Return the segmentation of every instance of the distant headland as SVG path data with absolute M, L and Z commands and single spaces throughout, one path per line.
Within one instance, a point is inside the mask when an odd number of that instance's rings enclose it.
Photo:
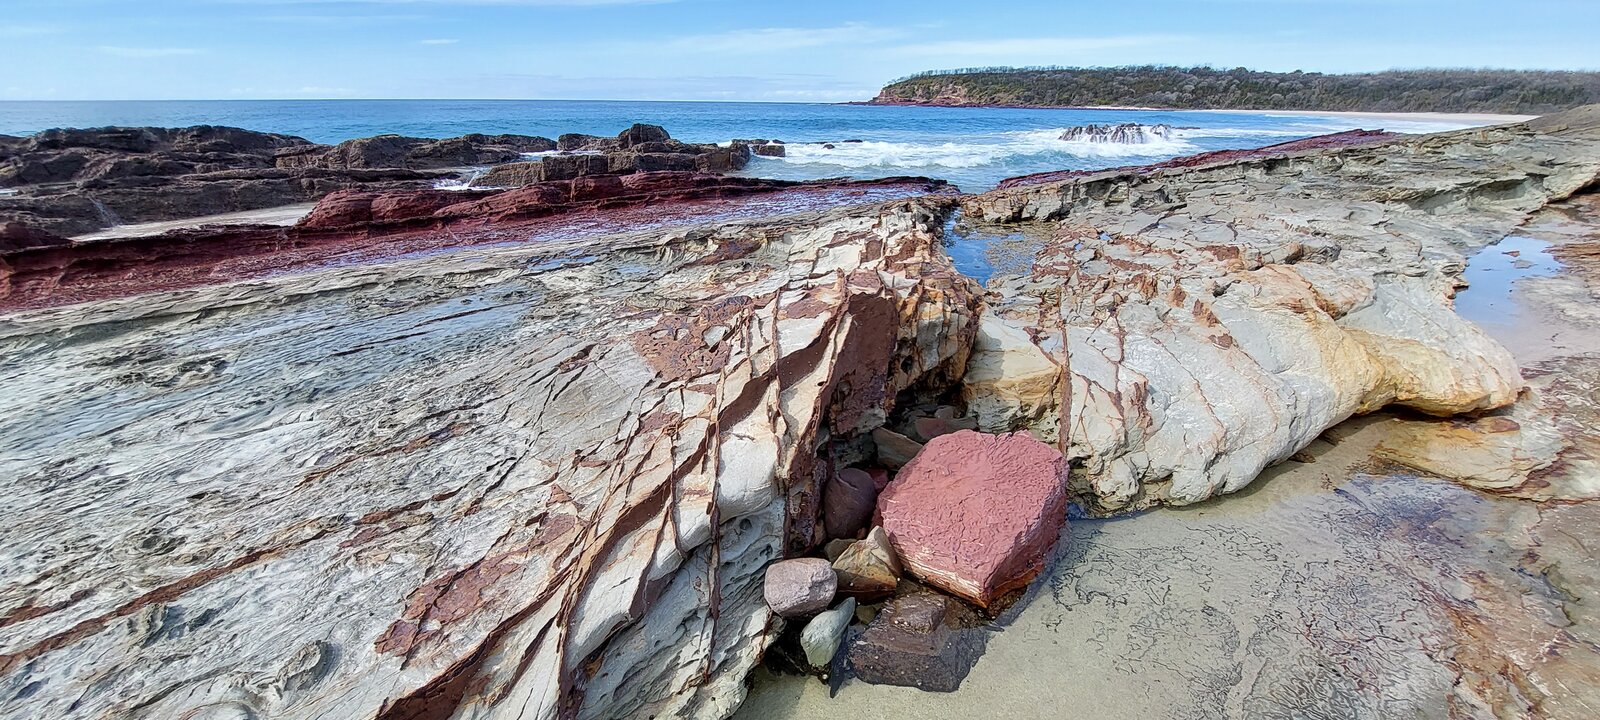
M 1313 111 L 1481 113 L 1532 114 L 1553 112 L 1600 101 L 1600 72 L 1463 69 L 1425 69 L 1356 74 L 1284 73 L 1202 67 L 1140 66 L 1105 68 L 1030 67 L 984 67 L 919 73 L 890 83 L 868 104 L 967 107 L 1114 107 Z

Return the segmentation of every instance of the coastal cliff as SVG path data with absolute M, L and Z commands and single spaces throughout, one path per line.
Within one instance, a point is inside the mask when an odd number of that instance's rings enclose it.
M 961 639 L 959 601 L 894 579 L 901 569 L 987 609 L 1042 570 L 1069 499 L 1088 514 L 1188 503 L 1239 491 L 1344 419 L 1394 406 L 1437 417 L 1520 411 L 1528 387 L 1515 356 L 1453 310 L 1467 254 L 1501 238 L 1540 210 L 1600 183 L 1600 107 L 1520 125 L 1419 137 L 1353 133 L 1135 168 L 1018 178 L 987 194 L 962 196 L 931 180 L 783 183 L 678 171 L 541 179 L 516 191 L 345 190 L 293 228 L 212 228 L 121 240 L 0 248 L 0 434 L 6 441 L 8 571 L 0 590 L 0 717 L 383 718 L 728 717 L 744 699 L 747 675 L 811 613 L 830 630 L 805 648 L 823 664 L 837 650 L 888 681 L 947 683 L 885 661 L 907 627 Z M 1024 261 L 980 289 L 944 252 L 944 226 L 958 208 L 964 220 L 1045 230 Z M 1495 434 L 1531 460 L 1500 491 L 1537 486 L 1532 471 L 1574 466 L 1582 433 L 1498 424 Z M 898 596 L 852 641 L 853 604 L 823 613 L 838 593 L 882 590 Z M 999 533 L 975 569 L 949 566 L 964 532 Z M 1007 481 L 1030 491 L 980 505 L 962 500 Z M 785 588 L 768 571 L 785 558 L 808 567 Z M 1000 523 L 999 508 L 1024 504 L 1024 524 Z M 1505 699 L 1467 683 L 1475 707 Z M 862 533 L 876 511 L 891 532 Z M 875 576 L 833 570 L 898 568 Z

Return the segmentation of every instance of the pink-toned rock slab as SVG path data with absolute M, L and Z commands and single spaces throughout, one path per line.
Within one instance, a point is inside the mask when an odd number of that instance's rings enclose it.
M 1060 452 L 1024 433 L 993 435 L 962 431 L 934 438 L 893 480 L 878 499 L 883 523 L 904 566 L 923 581 L 985 607 L 1008 592 L 1026 585 L 1041 569 L 1065 521 L 1067 464 Z

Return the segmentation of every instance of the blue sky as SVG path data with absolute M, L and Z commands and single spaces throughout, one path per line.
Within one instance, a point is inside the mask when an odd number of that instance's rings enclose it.
M 832 101 L 866 99 L 891 78 L 919 70 L 994 64 L 1113 65 L 1155 63 L 1339 72 L 1438 66 L 1600 69 L 1600 0 L 1112 0 L 1034 2 L 917 0 L 752 2 L 729 0 L 0 0 L 0 99 L 452 98 L 505 98 Z

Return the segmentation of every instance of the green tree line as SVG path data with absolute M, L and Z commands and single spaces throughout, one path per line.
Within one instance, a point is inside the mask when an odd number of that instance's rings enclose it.
M 1552 112 L 1600 101 L 1600 72 L 1463 69 L 1402 70 L 1360 74 L 1284 73 L 1202 67 L 1143 66 L 1106 68 L 1030 67 L 988 67 L 933 71 L 908 76 L 887 85 L 873 102 L 954 105 L 988 105 L 1040 107 L 1134 106 L 1179 109 L 1236 109 L 1395 112 L 1469 112 L 1535 114 Z

